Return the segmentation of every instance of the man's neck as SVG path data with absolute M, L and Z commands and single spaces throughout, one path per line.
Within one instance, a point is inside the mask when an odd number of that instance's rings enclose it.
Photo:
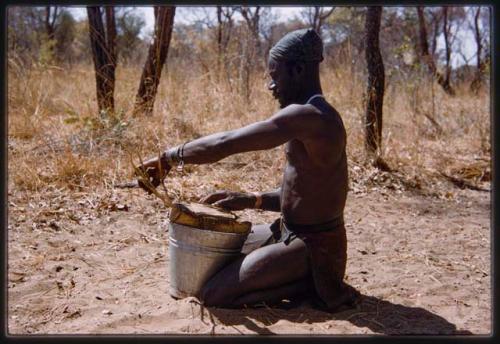
M 317 86 L 319 87 L 315 87 L 307 89 L 302 95 L 298 97 L 298 99 L 297 103 L 300 104 L 306 104 L 306 103 L 309 99 L 315 95 L 320 94 L 322 94 L 322 91 L 321 86 Z

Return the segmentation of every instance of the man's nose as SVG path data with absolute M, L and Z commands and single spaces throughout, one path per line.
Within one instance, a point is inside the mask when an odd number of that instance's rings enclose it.
M 273 81 L 271 81 L 268 86 L 268 88 L 271 92 L 272 91 L 276 89 L 276 83 Z

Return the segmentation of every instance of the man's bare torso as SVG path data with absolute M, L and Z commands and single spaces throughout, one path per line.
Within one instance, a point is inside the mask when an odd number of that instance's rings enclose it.
M 348 182 L 347 161 L 345 149 L 345 130 L 339 114 L 324 100 L 315 102 L 316 107 L 320 112 L 325 124 L 324 129 L 313 138 L 302 141 L 294 139 L 286 143 L 286 153 L 287 161 L 283 178 L 281 200 L 281 210 L 286 222 L 297 224 L 315 224 L 329 221 L 343 214 L 347 194 Z

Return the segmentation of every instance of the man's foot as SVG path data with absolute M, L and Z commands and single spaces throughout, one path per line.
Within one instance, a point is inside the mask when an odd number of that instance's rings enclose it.
M 351 309 L 356 307 L 360 303 L 361 299 L 361 293 L 353 287 L 349 285 L 344 283 L 340 293 L 336 299 L 327 306 L 324 301 L 318 299 L 315 303 L 318 308 L 324 311 L 331 313 L 335 313 Z

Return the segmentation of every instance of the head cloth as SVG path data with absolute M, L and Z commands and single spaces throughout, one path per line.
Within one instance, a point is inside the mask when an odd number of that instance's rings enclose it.
M 312 29 L 299 29 L 291 32 L 287 34 L 278 41 L 269 52 L 270 56 L 271 57 L 276 60 L 299 61 L 306 62 L 321 62 L 323 59 L 323 44 L 319 35 Z

